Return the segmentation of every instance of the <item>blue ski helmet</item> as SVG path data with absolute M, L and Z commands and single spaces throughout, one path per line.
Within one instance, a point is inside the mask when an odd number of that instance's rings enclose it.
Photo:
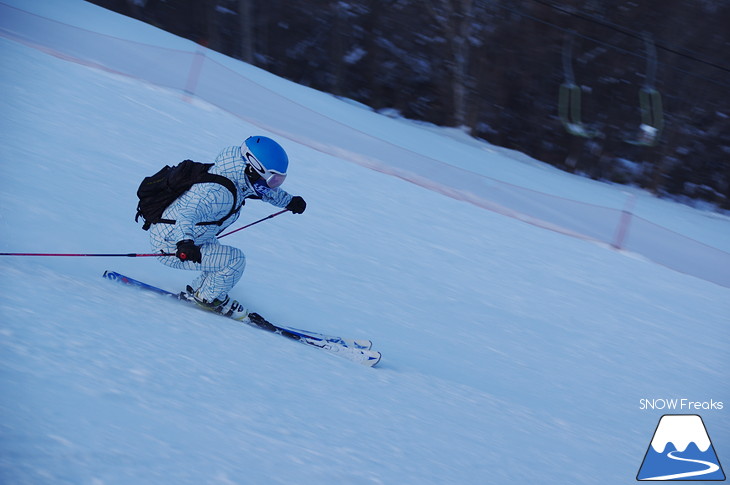
M 275 188 L 280 186 L 284 181 L 288 167 L 288 157 L 284 149 L 276 142 L 268 137 L 260 136 L 251 136 L 245 140 L 241 147 L 241 154 L 245 162 L 252 167 L 255 172 L 259 174 L 270 188 Z

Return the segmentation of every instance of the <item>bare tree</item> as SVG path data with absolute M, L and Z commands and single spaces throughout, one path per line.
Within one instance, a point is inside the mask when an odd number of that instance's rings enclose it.
M 255 50 L 254 45 L 254 18 L 253 14 L 254 6 L 253 7 L 254 0 L 239 0 L 238 16 L 240 32 L 240 48 L 241 58 L 244 62 L 253 63 Z
M 470 38 L 474 22 L 474 0 L 426 0 L 426 5 L 433 18 L 442 29 L 447 44 L 450 57 L 450 88 L 453 105 L 453 121 L 456 126 L 464 126 L 467 121 L 467 106 L 469 94 Z

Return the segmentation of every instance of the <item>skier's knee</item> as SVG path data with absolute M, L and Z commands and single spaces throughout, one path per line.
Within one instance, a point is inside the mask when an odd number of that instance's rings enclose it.
M 231 255 L 229 264 L 231 268 L 238 272 L 244 272 L 246 264 L 246 259 L 245 255 L 241 249 L 235 248 L 231 248 Z

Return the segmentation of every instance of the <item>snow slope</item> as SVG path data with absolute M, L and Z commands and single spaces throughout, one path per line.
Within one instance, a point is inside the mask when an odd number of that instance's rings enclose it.
M 173 290 L 183 287 L 193 275 L 164 267 L 147 258 L 2 258 L 0 280 L 0 483 L 144 484 L 219 483 L 615 484 L 633 482 L 663 410 L 640 410 L 640 399 L 675 398 L 728 403 L 728 353 L 730 290 L 594 244 L 545 231 L 281 139 L 293 162 L 285 189 L 304 196 L 310 206 L 302 216 L 285 215 L 225 238 L 247 252 L 248 270 L 233 293 L 275 322 L 352 337 L 371 338 L 385 355 L 379 368 L 368 369 L 291 342 L 101 280 L 101 273 L 109 268 Z M 212 160 L 221 148 L 262 130 L 200 101 L 183 102 L 179 93 L 76 65 L 0 37 L 0 250 L 32 252 L 147 252 L 147 235 L 133 221 L 136 187 L 143 176 L 181 159 Z M 724 238 L 728 221 L 663 201 L 651 207 L 662 219 Z M 730 421 L 727 410 L 683 410 L 701 414 L 721 462 L 730 462 Z M 246 206 L 241 224 L 265 216 L 276 209 L 254 201 Z M 549 183 L 569 193 L 587 182 L 561 174 Z M 376 116 L 363 110 L 352 122 L 377 133 L 382 129 Z M 530 179 L 527 165 L 505 157 L 500 169 Z M 112 25 L 131 21 L 96 9 L 92 30 L 100 18 Z M 382 119 L 406 139 L 420 127 Z M 453 150 L 465 149 L 463 140 L 443 137 Z M 348 109 L 330 98 L 329 112 Z M 277 87 L 293 96 L 298 92 L 282 81 Z

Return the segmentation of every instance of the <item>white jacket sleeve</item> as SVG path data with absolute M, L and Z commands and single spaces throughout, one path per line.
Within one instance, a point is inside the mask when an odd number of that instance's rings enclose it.
M 278 207 L 286 207 L 291 201 L 293 196 L 287 192 L 280 188 L 273 189 L 263 185 L 256 185 L 255 191 L 261 196 L 261 200 Z

